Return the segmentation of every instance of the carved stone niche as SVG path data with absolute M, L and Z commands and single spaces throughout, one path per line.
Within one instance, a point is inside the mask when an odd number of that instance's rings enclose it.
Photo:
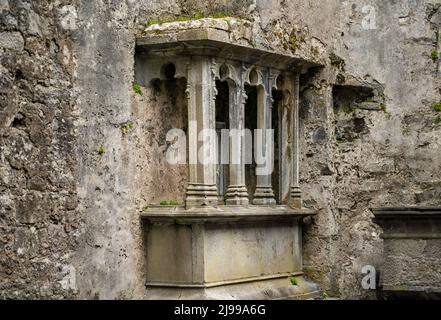
M 266 299 L 309 298 L 319 294 L 318 286 L 303 278 L 302 265 L 302 219 L 315 213 L 302 207 L 299 180 L 299 127 L 298 122 L 299 74 L 318 64 L 301 58 L 251 47 L 243 38 L 252 33 L 246 24 L 226 23 L 226 19 L 201 19 L 196 21 L 167 23 L 149 27 L 137 41 L 137 52 L 135 62 L 136 82 L 148 87 L 154 79 L 185 78 L 187 82 L 188 116 L 188 182 L 185 206 L 148 206 L 141 214 L 146 233 L 147 289 L 149 298 L 221 298 L 225 299 L 246 298 Z M 228 179 L 225 184 L 219 183 L 217 136 L 211 135 L 201 142 L 197 135 L 208 128 L 216 132 L 216 99 L 228 100 L 228 129 L 242 131 L 245 127 L 247 92 L 248 87 L 253 87 L 255 96 L 255 129 L 272 129 L 272 112 L 278 112 L 278 180 L 275 189 L 271 173 L 259 169 L 262 163 L 256 165 L 255 185 L 252 194 L 245 176 L 246 142 L 244 135 L 232 135 L 228 137 L 229 152 Z M 259 137 L 262 155 L 273 161 L 272 140 L 264 134 Z M 225 82 L 228 89 L 228 97 L 220 97 L 215 82 Z M 282 98 L 276 109 L 273 104 L 272 90 L 280 90 Z M 203 149 L 204 162 L 197 158 Z M 224 184 L 226 189 L 219 190 Z
M 384 229 L 381 236 L 384 240 L 383 263 L 380 275 L 380 281 L 382 285 L 382 295 L 388 299 L 407 299 L 411 298 L 426 299 L 441 299 L 441 208 L 419 207 L 396 207 L 392 208 L 382 208 L 372 209 L 375 216 L 373 221 Z

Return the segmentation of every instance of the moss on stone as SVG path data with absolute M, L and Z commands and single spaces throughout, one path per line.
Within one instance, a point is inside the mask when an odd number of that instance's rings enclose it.
M 330 54 L 330 59 L 331 65 L 336 67 L 340 69 L 340 70 L 344 70 L 345 68 L 345 60 L 333 53 Z
M 106 149 L 102 146 L 100 146 L 100 148 L 98 149 L 98 153 L 101 157 L 102 156 L 106 153 Z
M 133 87 L 134 92 L 139 95 L 141 96 L 143 95 L 141 87 L 139 84 L 135 84 Z
M 289 35 L 288 43 L 286 44 L 284 44 L 284 50 L 289 49 L 293 52 L 300 48 L 300 44 L 303 42 L 305 42 L 305 35 L 303 34 L 299 34 L 294 28 Z
M 172 201 L 174 200 L 170 201 L 161 201 L 160 204 L 162 206 L 175 206 L 180 204 L 176 201 Z
M 289 47 L 292 51 L 296 51 L 299 47 L 298 40 L 296 35 L 295 32 L 291 32 L 289 36 Z
M 183 22 L 197 20 L 207 18 L 217 19 L 221 19 L 227 22 L 229 22 L 235 20 L 239 21 L 242 19 L 239 17 L 235 17 L 227 13 L 222 12 L 205 15 L 205 14 L 199 12 L 189 16 L 181 16 L 173 18 L 167 19 L 152 19 L 145 23 L 145 25 L 147 28 L 153 25 L 161 25 L 165 23 L 179 22 Z
M 133 123 L 129 122 L 128 122 L 124 124 L 120 127 L 120 128 L 123 135 L 126 135 L 133 127 Z
M 432 104 L 432 107 L 435 111 L 440 112 L 441 112 L 441 102 L 436 103 Z
M 171 19 L 156 19 L 150 20 L 144 25 L 147 27 L 149 27 L 153 25 L 161 25 L 165 23 L 178 22 L 183 22 L 187 21 L 192 20 L 192 17 L 182 16 L 180 17 L 179 17 Z
M 346 142 L 347 142 L 347 140 L 341 137 L 337 137 L 339 138 L 336 138 L 336 143 L 338 144 L 342 144 Z
M 304 276 L 312 280 L 317 280 L 323 277 L 324 276 L 324 272 L 314 267 L 310 267 L 304 267 L 303 273 L 304 271 Z
M 298 285 L 298 281 L 297 277 L 293 276 L 291 276 L 290 279 L 290 281 L 292 285 L 296 286 Z
M 439 55 L 438 51 L 435 50 L 431 52 L 431 57 L 433 61 L 437 61 L 439 59 Z

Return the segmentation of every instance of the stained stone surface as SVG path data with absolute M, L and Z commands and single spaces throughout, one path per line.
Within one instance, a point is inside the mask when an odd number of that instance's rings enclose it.
M 439 299 L 441 295 L 441 207 L 430 208 L 424 207 L 405 207 L 403 208 L 380 208 L 372 210 L 375 216 L 374 222 L 381 226 L 383 232 L 381 236 L 384 240 L 384 261 L 381 276 L 381 283 L 383 295 L 388 298 L 418 298 Z
M 252 46 L 305 57 L 324 56 L 325 67 L 314 69 L 301 77 L 301 136 L 302 159 L 300 171 L 304 206 L 319 211 L 304 224 L 303 259 L 306 276 L 319 284 L 330 296 L 342 298 L 374 298 L 376 293 L 361 288 L 362 266 L 369 264 L 382 271 L 383 241 L 379 236 L 380 228 L 373 223 L 369 206 L 441 205 L 440 112 L 434 107 L 441 102 L 440 60 L 434 58 L 441 48 L 436 35 L 439 28 L 440 4 L 438 0 L 393 1 L 264 1 L 134 0 L 107 2 L 79 0 L 44 1 L 0 0 L 0 298 L 148 298 L 150 293 L 145 287 L 146 271 L 145 247 L 139 213 L 146 205 L 164 200 L 181 200 L 186 181 L 185 168 L 169 168 L 163 158 L 167 130 L 186 123 L 176 112 L 185 108 L 169 92 L 181 92 L 167 83 L 159 91 L 152 87 L 141 87 L 142 95 L 133 92 L 136 38 L 142 35 L 149 20 L 169 21 L 198 14 L 231 16 L 250 21 Z M 373 21 L 366 18 L 374 9 Z
M 146 284 L 150 299 L 171 298 L 189 299 L 194 298 L 219 298 L 238 299 L 242 298 L 277 299 L 319 298 L 321 293 L 319 286 L 303 278 L 301 239 L 301 219 L 314 213 L 308 210 L 291 209 L 287 206 L 252 206 L 245 208 L 238 206 L 220 206 L 216 208 L 186 209 L 182 207 L 172 207 L 150 206 L 142 214 L 146 236 L 147 277 Z

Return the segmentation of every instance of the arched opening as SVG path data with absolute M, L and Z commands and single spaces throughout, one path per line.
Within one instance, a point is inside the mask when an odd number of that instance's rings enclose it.
M 166 63 L 168 64 L 164 64 L 161 68 L 160 75 L 161 73 L 161 79 L 163 79 L 170 80 L 174 78 L 176 73 L 176 68 L 174 64 L 172 63 Z
M 258 88 L 254 86 L 245 85 L 245 90 L 247 97 L 245 105 L 245 128 L 250 130 L 254 142 L 254 130 L 257 128 L 257 110 Z M 256 176 L 256 165 L 254 157 L 254 143 L 246 149 L 252 151 L 251 163 L 245 163 L 245 182 L 247 189 L 250 203 L 252 203 L 254 192 L 256 188 L 257 181 Z
M 148 178 L 146 182 L 145 191 L 146 199 L 148 203 L 164 205 L 177 204 L 181 205 L 185 203 L 185 196 L 188 180 L 188 162 L 175 164 L 169 163 L 166 155 L 177 142 L 178 137 L 172 141 L 167 141 L 167 134 L 171 131 L 179 129 L 185 133 L 184 138 L 188 136 L 188 101 L 185 92 L 188 81 L 184 78 L 176 78 L 176 66 L 172 63 L 164 63 L 160 69 L 160 77 L 152 80 L 150 86 L 146 86 L 143 98 L 144 108 L 139 109 L 139 117 L 143 119 L 142 132 L 143 144 L 149 146 L 148 151 L 145 155 L 149 165 L 141 168 L 142 175 Z M 186 149 L 185 158 L 189 154 Z M 186 144 L 188 149 L 188 140 Z
M 217 94 L 215 102 L 216 125 L 217 141 L 217 169 L 216 174 L 219 203 L 223 204 L 225 200 L 225 196 L 229 180 L 228 160 L 229 162 L 229 140 L 228 133 L 223 129 L 229 129 L 229 110 L 231 101 L 230 100 L 230 86 L 228 81 L 224 81 L 216 80 L 216 84 Z
M 277 203 L 281 203 L 280 187 L 281 179 L 280 174 L 281 170 L 280 170 L 281 140 L 282 138 L 280 130 L 282 118 L 282 106 L 283 92 L 280 90 L 272 89 L 272 95 L 273 103 L 271 116 L 271 123 L 274 134 L 274 168 L 271 177 L 271 182 L 274 193 L 275 194 Z
M 259 77 L 258 72 L 254 69 L 253 68 L 250 72 L 249 77 L 250 82 L 252 85 L 256 85 L 258 83 Z

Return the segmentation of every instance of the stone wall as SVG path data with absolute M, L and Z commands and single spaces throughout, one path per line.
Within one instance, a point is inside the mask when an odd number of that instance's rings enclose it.
M 78 248 L 80 229 L 83 225 L 83 214 L 77 210 L 78 203 L 76 182 L 78 177 L 75 132 L 75 100 L 73 94 L 73 81 L 76 70 L 73 55 L 76 11 L 73 5 L 50 4 L 46 1 L 13 1 L 1 0 L 0 5 L 0 298 L 50 298 L 73 297 L 77 273 L 71 259 Z
M 326 70 L 312 76 L 311 84 L 304 89 L 303 134 L 307 142 L 304 146 L 303 183 L 307 191 L 306 204 L 321 211 L 316 219 L 310 222 L 306 237 L 306 256 L 307 272 L 322 283 L 330 295 L 353 298 L 375 296 L 361 289 L 361 268 L 366 264 L 374 265 L 381 272 L 382 242 L 379 238 L 380 231 L 371 221 L 370 207 L 404 205 L 440 205 L 440 146 L 438 137 L 440 133 L 439 113 L 432 106 L 440 100 L 439 62 L 432 59 L 431 54 L 436 48 L 436 36 L 439 25 L 439 5 L 424 1 L 409 1 L 397 3 L 344 1 L 341 7 L 335 52 L 344 59 L 331 61 L 330 72 Z M 333 82 L 357 92 L 371 88 L 373 92 L 357 101 L 346 101 L 347 105 L 336 106 L 336 98 L 332 104 L 332 90 L 328 85 Z M 370 4 L 376 13 L 376 24 L 373 29 L 363 29 L 363 4 Z
M 440 49 L 435 39 L 440 17 L 439 0 L 413 0 L 396 2 L 372 1 L 201 1 L 197 0 L 53 1 L 0 0 L 0 58 L 1 62 L 0 115 L 0 297 L 144 298 L 145 265 L 142 229 L 138 212 L 149 202 L 176 200 L 176 184 L 185 182 L 185 172 L 162 179 L 166 170 L 160 157 L 165 147 L 164 134 L 167 128 L 180 123 L 179 117 L 173 117 L 173 102 L 147 88 L 141 88 L 142 96 L 134 92 L 135 39 L 148 21 L 198 15 L 232 15 L 252 20 L 255 45 L 278 50 L 291 50 L 299 54 L 314 54 L 318 48 L 325 48 L 326 68 L 313 70 L 302 76 L 302 185 L 306 207 L 319 210 L 318 215 L 306 223 L 304 259 L 308 276 L 320 283 L 328 295 L 368 299 L 374 295 L 361 289 L 361 266 L 371 263 L 381 269 L 381 242 L 378 228 L 372 224 L 369 206 L 429 204 L 440 203 L 441 182 L 439 150 L 440 114 L 431 106 L 440 102 L 439 59 L 434 59 L 433 52 Z M 161 105 L 168 106 L 171 116 L 162 128 L 158 120 Z M 365 18 L 373 8 L 375 13 L 375 25 Z

